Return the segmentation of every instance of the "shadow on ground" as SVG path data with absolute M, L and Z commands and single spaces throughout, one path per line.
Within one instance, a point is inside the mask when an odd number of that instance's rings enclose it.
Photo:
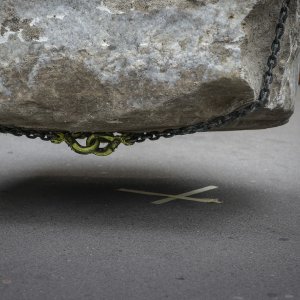
M 244 220 L 258 217 L 267 212 L 268 206 L 261 200 L 264 192 L 258 190 L 254 185 L 252 190 L 248 187 L 233 187 L 224 182 L 209 182 L 205 179 L 190 180 L 186 181 L 174 178 L 158 178 L 160 174 L 151 174 L 154 178 L 119 178 L 115 177 L 111 178 L 97 176 L 93 177 L 57 176 L 60 172 L 51 170 L 47 173 L 46 169 L 42 174 L 33 175 L 25 179 L 19 179 L 0 187 L 0 223 L 30 223 L 72 226 L 80 225 L 89 227 L 125 229 L 132 227 L 136 229 L 157 230 L 167 230 L 180 232 L 197 228 L 204 228 L 206 232 L 217 230 L 224 231 L 224 227 L 228 226 L 232 227 L 233 223 L 239 223 L 239 228 L 243 227 Z M 161 205 L 155 205 L 150 203 L 161 198 L 154 196 L 149 196 L 119 192 L 118 188 L 125 188 L 171 194 L 178 194 L 213 184 L 218 185 L 220 189 L 201 194 L 192 197 L 219 198 L 224 204 L 205 204 L 181 200 L 177 200 Z

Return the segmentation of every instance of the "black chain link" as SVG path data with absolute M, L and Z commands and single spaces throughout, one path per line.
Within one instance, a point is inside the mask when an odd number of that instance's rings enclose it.
M 2 133 L 6 133 L 11 134 L 18 137 L 23 136 L 25 136 L 30 139 L 35 139 L 39 138 L 44 141 L 50 141 L 57 137 L 57 133 L 53 131 L 45 131 L 29 129 L 24 128 L 10 127 L 4 126 L 0 126 L 0 132 Z
M 288 17 L 289 7 L 291 0 L 284 0 L 280 11 L 278 21 L 276 25 L 275 36 L 271 46 L 271 53 L 267 60 L 267 69 L 264 74 L 261 88 L 258 99 L 253 102 L 226 115 L 222 116 L 216 117 L 208 121 L 176 129 L 169 129 L 161 132 L 157 131 L 138 133 L 133 133 L 128 135 L 128 142 L 133 143 L 140 143 L 149 140 L 154 141 L 159 139 L 162 137 L 167 138 L 171 138 L 177 135 L 193 134 L 199 132 L 204 132 L 222 127 L 247 115 L 266 105 L 269 99 L 271 91 L 271 87 L 273 80 L 273 71 L 277 64 L 281 46 L 281 40 L 285 31 L 285 25 Z M 0 132 L 12 134 L 16 136 L 25 136 L 31 139 L 39 138 L 45 141 L 50 141 L 56 138 L 60 132 L 52 131 L 43 131 L 21 128 L 2 126 L 0 124 Z M 80 139 L 88 137 L 92 133 L 81 133 Z

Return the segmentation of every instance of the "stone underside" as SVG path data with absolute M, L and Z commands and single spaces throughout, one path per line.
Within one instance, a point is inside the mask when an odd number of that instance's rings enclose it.
M 254 100 L 258 95 L 282 0 L 148 0 L 108 0 L 104 1 L 52 0 L 0 0 L 0 124 L 12 126 L 54 130 L 115 132 L 160 130 L 195 124 L 227 113 Z M 298 0 L 292 2 L 278 67 L 276 71 L 270 100 L 264 109 L 228 126 L 225 130 L 268 128 L 286 123 L 293 112 L 299 73 L 299 11 Z

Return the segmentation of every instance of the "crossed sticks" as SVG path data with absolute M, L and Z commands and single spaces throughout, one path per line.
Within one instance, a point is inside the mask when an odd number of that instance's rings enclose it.
M 126 189 L 118 189 L 118 191 L 125 192 L 140 194 L 152 196 L 158 196 L 165 197 L 165 198 L 152 202 L 152 204 L 154 204 L 158 205 L 167 203 L 171 201 L 178 200 L 184 200 L 197 202 L 204 203 L 216 203 L 218 204 L 223 203 L 218 199 L 203 198 L 201 199 L 189 197 L 190 196 L 197 194 L 203 193 L 212 190 L 219 188 L 216 186 L 208 186 L 203 188 L 202 188 L 190 191 L 190 192 L 185 193 L 177 195 L 171 195 L 160 193 L 149 192 L 136 190 Z

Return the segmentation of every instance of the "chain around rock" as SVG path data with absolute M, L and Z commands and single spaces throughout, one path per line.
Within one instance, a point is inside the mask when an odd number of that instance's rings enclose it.
M 271 87 L 273 80 L 273 71 L 277 64 L 281 46 L 281 41 L 284 34 L 286 21 L 288 17 L 289 7 L 291 0 L 284 0 L 280 11 L 278 21 L 276 25 L 275 36 L 271 46 L 271 53 L 267 61 L 267 69 L 264 74 L 261 88 L 258 99 L 251 103 L 222 116 L 216 117 L 206 122 L 202 122 L 197 124 L 174 129 L 170 129 L 163 131 L 156 131 L 137 133 L 78 133 L 51 131 L 46 131 L 4 126 L 0 126 L 0 132 L 12 134 L 16 136 L 25 136 L 31 139 L 39 138 L 45 141 L 50 141 L 56 144 L 64 142 L 76 153 L 85 155 L 92 154 L 99 156 L 106 156 L 112 154 L 120 144 L 131 145 L 149 140 L 157 140 L 162 137 L 169 138 L 179 135 L 193 134 L 199 132 L 205 132 L 214 129 L 220 128 L 249 114 L 265 106 L 269 99 L 271 91 Z M 78 142 L 82 139 L 86 139 L 85 146 Z

